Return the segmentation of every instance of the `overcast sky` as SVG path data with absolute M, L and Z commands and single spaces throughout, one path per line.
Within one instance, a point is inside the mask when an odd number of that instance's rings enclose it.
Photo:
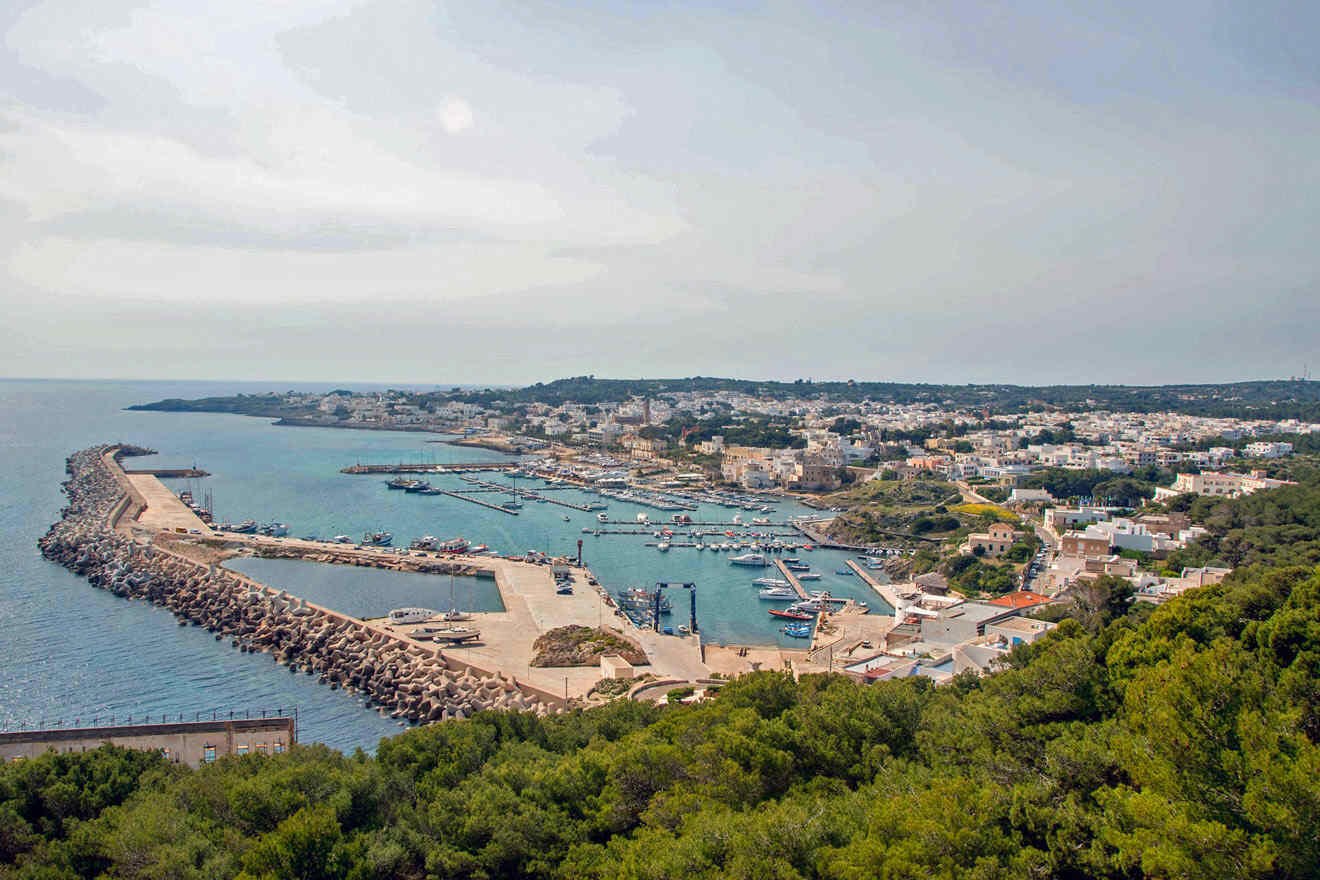
M 161 0 L 9 0 L 0 9 L 0 376 L 528 382 L 574 374 L 1018 382 L 1210 381 L 1288 376 L 1320 361 L 1320 7 L 1308 2 L 864 2 L 853 4 L 590 2 L 571 4 Z

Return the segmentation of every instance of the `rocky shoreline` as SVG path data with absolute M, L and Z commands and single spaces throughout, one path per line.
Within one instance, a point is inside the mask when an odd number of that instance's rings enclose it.
M 126 507 L 127 493 L 104 457 L 120 447 L 105 445 L 75 452 L 66 462 L 70 478 L 62 485 L 70 503 L 38 544 L 44 556 L 120 597 L 146 600 L 173 611 L 181 625 L 201 626 L 245 652 L 265 652 L 294 671 L 319 676 L 320 682 L 363 694 L 384 714 L 418 723 L 465 717 L 486 709 L 514 709 L 545 714 L 554 710 L 548 703 L 501 676 L 476 676 L 470 671 L 451 667 L 442 652 L 392 637 L 357 620 L 322 609 L 218 567 L 202 565 L 155 546 L 140 543 L 114 529 L 114 522 Z

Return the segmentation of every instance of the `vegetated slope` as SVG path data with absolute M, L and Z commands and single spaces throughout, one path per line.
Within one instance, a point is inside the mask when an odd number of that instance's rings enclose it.
M 57 877 L 517 877 L 966 878 L 1315 877 L 1320 857 L 1320 568 L 1253 568 L 1157 608 L 1140 605 L 1064 623 L 1036 645 L 1018 648 L 1005 672 L 936 689 L 922 678 L 861 686 L 841 676 L 791 677 L 766 671 L 732 682 L 705 705 L 659 708 L 625 702 L 551 718 L 496 713 L 416 729 L 382 742 L 376 759 L 302 746 L 285 755 L 228 759 L 194 772 L 151 756 L 111 749 L 41 758 L 0 768 L 0 876 Z M 1314 502 L 1318 491 L 1310 484 L 1297 489 Z

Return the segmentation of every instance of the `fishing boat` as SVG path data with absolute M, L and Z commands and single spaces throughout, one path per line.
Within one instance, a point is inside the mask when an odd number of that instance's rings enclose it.
M 393 537 L 392 533 L 381 531 L 364 533 L 361 543 L 366 546 L 389 546 L 392 542 Z
M 811 638 L 811 634 L 809 629 L 786 626 L 781 628 L 781 632 L 793 638 L 806 639 Z
M 232 532 L 243 534 L 249 534 L 257 532 L 258 524 L 253 520 L 246 520 L 232 527 Z

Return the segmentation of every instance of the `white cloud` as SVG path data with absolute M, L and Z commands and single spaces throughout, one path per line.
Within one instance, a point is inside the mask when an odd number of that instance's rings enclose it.
M 460 133 L 472 127 L 474 120 L 472 108 L 462 99 L 454 98 L 446 101 L 443 105 L 440 112 L 442 123 L 446 131 L 452 134 Z

